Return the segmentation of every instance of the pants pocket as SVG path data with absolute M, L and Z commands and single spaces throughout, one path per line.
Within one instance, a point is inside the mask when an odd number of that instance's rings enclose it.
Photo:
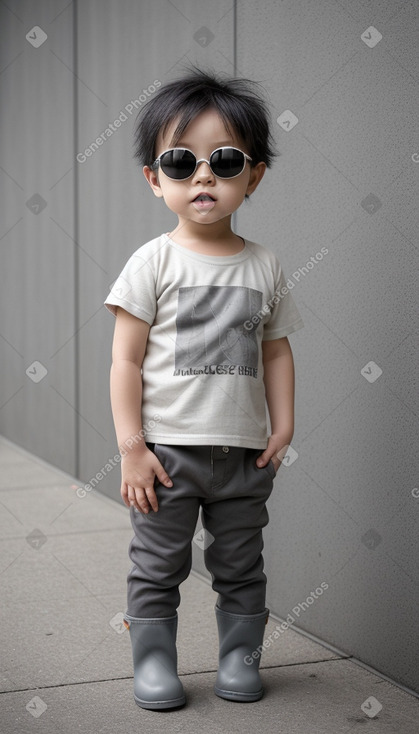
M 273 480 L 276 476 L 276 471 L 273 463 L 271 459 L 265 467 L 264 467 L 267 472 L 268 472 L 269 475 Z

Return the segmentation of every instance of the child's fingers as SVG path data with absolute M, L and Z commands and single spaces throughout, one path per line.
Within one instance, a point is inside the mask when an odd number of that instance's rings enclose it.
M 265 450 L 258 458 L 256 462 L 257 466 L 261 468 L 266 466 L 269 462 L 272 456 L 272 452 L 271 451 Z
M 268 441 L 268 445 L 264 452 L 259 456 L 256 462 L 258 467 L 262 467 L 266 466 L 269 462 L 271 460 L 277 472 L 289 447 L 289 442 L 283 445 L 277 441 L 276 442 L 270 437 Z
M 271 460 L 275 470 L 277 472 L 281 464 L 281 460 L 278 453 L 274 451 L 268 449 L 257 459 L 256 463 L 259 468 L 262 468 L 268 465 Z
M 133 506 L 136 507 L 140 511 L 141 511 L 138 505 L 137 500 L 135 493 L 135 489 L 123 481 L 121 485 L 120 493 L 122 498 L 125 505 L 129 508 Z
M 148 487 L 144 489 L 144 491 L 146 496 L 149 504 L 154 512 L 158 512 L 158 502 L 156 494 L 153 488 L 152 487 Z
M 129 488 L 129 505 L 135 507 L 140 513 L 148 514 L 150 507 L 157 513 L 158 507 L 158 503 L 153 487 L 148 487 L 146 488 Z
M 156 477 L 161 484 L 168 487 L 172 487 L 173 483 L 164 468 L 155 455 L 149 452 L 153 460 L 141 463 L 141 467 L 135 466 L 133 471 L 129 471 L 130 467 L 128 467 L 126 479 L 122 481 L 121 488 L 121 495 L 126 506 L 135 508 L 140 512 L 146 514 L 151 510 L 158 512 L 158 502 L 154 487 L 154 482 Z M 130 474 L 132 475 L 131 484 L 128 483 Z
M 163 467 L 159 461 L 158 461 L 155 467 L 154 466 L 155 473 L 159 481 L 166 486 L 169 487 L 173 486 L 173 482 L 172 481 Z
M 128 487 L 126 483 L 122 482 L 121 484 L 120 493 L 124 503 L 129 509 L 130 506 L 130 501 L 128 495 Z
M 130 507 L 134 507 L 139 512 L 147 514 L 149 510 L 149 505 L 146 497 L 143 488 L 136 488 L 129 486 L 128 490 L 129 490 L 128 494 L 129 504 Z
M 125 504 L 129 507 L 134 507 L 140 512 L 146 514 L 148 513 L 151 507 L 155 513 L 158 511 L 158 502 L 153 487 L 141 488 L 135 488 L 127 485 L 127 491 L 126 498 L 121 490 L 121 492 Z

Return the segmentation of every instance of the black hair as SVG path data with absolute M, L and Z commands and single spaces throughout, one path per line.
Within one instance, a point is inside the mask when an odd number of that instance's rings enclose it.
M 244 78 L 223 78 L 211 71 L 204 71 L 193 65 L 187 71 L 187 75 L 163 85 L 139 112 L 135 134 L 135 155 L 142 165 L 151 166 L 156 157 L 156 141 L 159 130 L 164 134 L 169 124 L 178 117 L 180 118 L 171 143 L 175 147 L 189 123 L 204 110 L 215 109 L 223 120 L 227 131 L 234 129 L 247 146 L 253 166 L 262 160 L 269 168 L 277 154 L 274 148 L 274 142 L 270 131 L 268 107 L 258 88 L 258 83 Z

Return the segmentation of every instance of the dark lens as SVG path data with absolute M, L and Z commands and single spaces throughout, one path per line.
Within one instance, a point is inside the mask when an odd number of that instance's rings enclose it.
M 219 149 L 213 152 L 210 159 L 211 167 L 215 175 L 222 178 L 228 178 L 233 177 L 241 173 L 244 167 L 245 158 L 243 153 L 236 149 L 227 147 Z
M 179 148 L 168 151 L 163 154 L 160 160 L 160 165 L 162 170 L 169 178 L 177 180 L 182 180 L 191 176 L 195 168 L 196 162 L 195 156 L 188 150 Z

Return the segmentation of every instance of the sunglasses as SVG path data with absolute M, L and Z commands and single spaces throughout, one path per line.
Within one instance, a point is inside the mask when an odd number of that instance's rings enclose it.
M 174 180 L 186 180 L 192 176 L 201 162 L 206 162 L 215 176 L 219 178 L 226 179 L 234 178 L 242 173 L 245 167 L 247 159 L 250 163 L 252 159 L 246 154 L 237 148 L 231 147 L 220 147 L 211 153 L 209 160 L 203 159 L 197 159 L 193 152 L 185 148 L 175 148 L 167 150 L 160 155 L 151 165 L 151 169 L 155 169 L 159 166 L 166 176 Z

